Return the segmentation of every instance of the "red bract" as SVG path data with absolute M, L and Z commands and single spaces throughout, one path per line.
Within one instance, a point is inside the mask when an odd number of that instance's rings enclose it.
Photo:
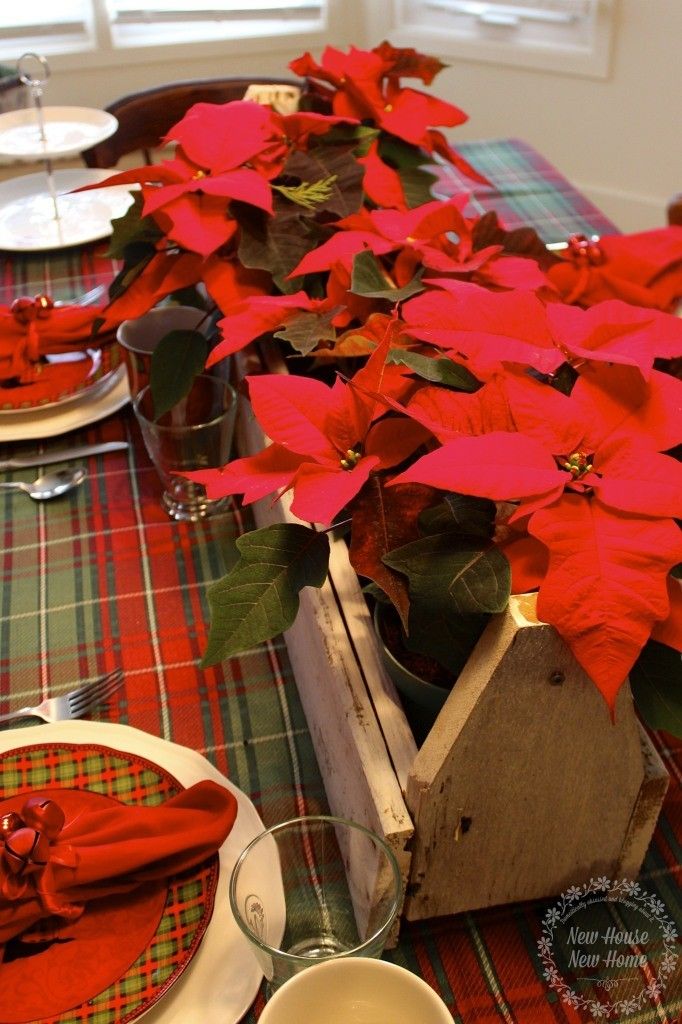
M 178 142 L 189 160 L 213 174 L 219 174 L 234 169 L 254 160 L 279 141 L 280 132 L 278 123 L 269 107 L 249 101 L 234 101 L 226 104 L 197 103 L 190 108 L 187 113 L 167 134 L 166 141 Z
M 433 288 L 405 302 L 401 308 L 407 334 L 442 348 L 456 361 L 464 362 L 478 377 L 487 378 L 507 364 L 517 363 L 551 375 L 566 361 L 579 368 L 586 360 L 637 367 L 644 376 L 648 374 L 656 358 L 672 358 L 682 355 L 682 320 L 669 314 L 636 308 L 615 300 L 599 304 L 588 311 L 558 303 L 546 303 L 527 291 L 494 292 L 471 283 L 452 279 L 439 278 L 424 281 Z
M 331 388 L 317 380 L 285 375 L 273 375 L 247 378 L 254 413 L 273 444 L 255 456 L 236 460 L 221 469 L 197 471 L 186 475 L 205 486 L 210 497 L 241 493 L 246 504 L 272 493 L 293 489 L 292 510 L 300 519 L 329 525 L 340 511 L 362 488 L 372 471 L 392 467 L 412 453 L 426 435 L 418 424 L 397 418 L 373 423 L 378 403 L 367 394 L 379 390 L 384 372 L 386 345 L 381 345 L 355 378 L 363 388 L 362 393 L 339 379 Z
M 290 295 L 256 295 L 234 305 L 229 310 L 229 315 L 217 323 L 223 334 L 223 338 L 210 353 L 208 365 L 213 365 L 221 359 L 242 349 L 251 341 L 265 333 L 273 331 L 303 311 L 309 311 L 321 305 L 321 300 L 311 300 L 305 292 L 300 291 Z
M 549 567 L 540 588 L 539 615 L 556 626 L 613 709 L 616 694 L 657 621 L 666 620 L 670 609 L 666 583 L 667 572 L 682 558 L 682 534 L 673 519 L 682 516 L 682 465 L 662 452 L 682 442 L 682 382 L 654 371 L 648 386 L 637 376 L 638 387 L 609 395 L 609 368 L 594 368 L 577 382 L 569 398 L 530 378 L 509 375 L 469 399 L 484 407 L 487 393 L 493 397 L 492 421 L 500 417 L 500 389 L 506 393 L 508 413 L 516 429 L 455 437 L 419 460 L 393 482 L 418 483 L 500 501 L 519 502 L 513 519 L 528 516 L 528 531 L 549 549 Z M 461 400 L 452 394 L 453 407 Z
M 484 184 L 490 183 L 451 148 L 443 135 L 432 126 L 454 127 L 467 121 L 467 115 L 459 108 L 421 91 L 400 86 L 400 77 L 416 77 L 428 84 L 443 65 L 410 49 L 398 49 L 385 43 L 368 52 L 352 46 L 347 54 L 333 47 L 326 47 L 319 63 L 308 53 L 290 63 L 289 67 L 297 74 L 325 84 L 319 89 L 330 103 L 335 114 L 374 123 L 383 131 L 411 145 L 417 145 L 429 154 L 437 153 L 458 167 L 464 174 Z M 383 173 L 385 185 L 391 177 L 393 198 L 398 198 L 397 186 L 401 196 L 400 206 L 406 205 L 402 186 L 389 174 L 379 171 L 375 164 L 380 158 L 376 148 L 371 156 L 372 166 L 368 194 L 375 198 L 377 186 Z M 381 194 L 385 197 L 386 191 L 380 187 Z

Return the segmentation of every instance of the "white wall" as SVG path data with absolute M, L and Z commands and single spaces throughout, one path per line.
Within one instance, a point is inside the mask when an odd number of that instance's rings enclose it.
M 433 91 L 468 111 L 470 122 L 452 133 L 451 140 L 511 136 L 521 137 L 536 147 L 612 218 L 623 230 L 631 231 L 664 224 L 666 200 L 682 187 L 682 0 L 618 0 L 610 76 L 605 81 L 459 60 L 439 75 Z M 257 52 L 247 43 L 225 45 L 225 56 L 182 60 L 170 52 L 159 63 L 129 62 L 116 67 L 61 69 L 56 61 L 46 103 L 103 106 L 122 94 L 164 81 L 223 74 L 285 75 L 287 62 L 311 44 L 309 40 L 284 38 L 279 52 Z M 328 40 L 335 45 L 373 45 L 389 32 L 388 0 L 337 0 Z
M 470 122 L 453 132 L 451 139 L 517 136 L 534 145 L 623 230 L 634 231 L 665 224 L 665 207 L 670 196 L 682 190 L 682 0 L 619 0 L 615 5 L 616 20 L 609 78 L 603 80 L 457 60 L 437 77 L 434 91 L 458 105 L 470 115 Z

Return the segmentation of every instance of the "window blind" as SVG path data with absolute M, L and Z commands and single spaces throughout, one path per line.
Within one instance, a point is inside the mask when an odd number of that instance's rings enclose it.
M 197 0 L 196 4 L 188 0 L 107 0 L 107 7 L 112 25 L 148 23 L 210 21 L 235 21 L 260 22 L 280 19 L 309 22 L 320 19 L 325 5 L 323 0 Z
M 6 1 L 0 5 L 0 41 L 3 53 L 14 52 L 17 58 L 26 50 L 43 51 L 50 48 L 50 43 L 59 40 L 62 46 L 68 39 L 75 47 L 89 41 L 92 29 L 92 0 L 60 0 L 59 4 L 52 0 L 33 0 L 23 3 Z

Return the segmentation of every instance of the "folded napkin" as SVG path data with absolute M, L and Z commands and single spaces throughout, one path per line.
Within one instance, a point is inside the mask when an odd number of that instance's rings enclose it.
M 578 234 L 569 239 L 568 247 L 555 264 L 546 271 L 548 278 L 565 302 L 587 307 L 609 299 L 620 299 L 632 304 L 672 312 L 682 294 L 682 227 L 675 226 L 629 235 L 605 236 L 593 242 Z
M 3 835 L 0 847 L 0 945 L 19 935 L 23 941 L 54 939 L 67 934 L 70 923 L 79 919 L 89 901 L 128 892 L 156 880 L 169 878 L 203 861 L 219 849 L 232 828 L 237 812 L 237 800 L 227 789 L 211 781 L 203 781 L 156 806 L 129 806 L 88 791 L 63 791 L 62 808 L 59 789 L 9 798 L 0 804 L 0 825 Z M 44 925 L 32 931 L 41 919 Z

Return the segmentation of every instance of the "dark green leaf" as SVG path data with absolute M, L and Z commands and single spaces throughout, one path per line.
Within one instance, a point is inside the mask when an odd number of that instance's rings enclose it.
M 424 286 L 417 275 L 406 285 L 401 288 L 393 287 L 383 272 L 381 267 L 374 254 L 366 250 L 355 255 L 353 260 L 352 275 L 350 291 L 356 294 L 376 298 L 385 299 L 392 303 L 398 302 L 424 291 Z
M 392 349 L 387 356 L 387 363 L 407 366 L 419 377 L 432 383 L 441 384 L 460 391 L 473 392 L 477 391 L 481 386 L 480 382 L 464 367 L 445 357 L 434 358 L 405 349 Z
M 460 672 L 486 624 L 489 614 L 503 610 L 508 602 L 511 585 L 511 575 L 508 562 L 495 547 L 482 549 L 474 545 L 464 546 L 459 533 L 442 533 L 415 541 L 384 557 L 385 563 L 408 576 L 410 595 L 409 631 L 406 642 L 410 649 L 433 657 L 456 675 Z
M 637 709 L 644 722 L 652 729 L 662 729 L 682 739 L 682 655 L 671 647 L 654 641 L 649 641 L 642 651 L 630 674 L 630 683 Z
M 288 275 L 311 249 L 315 247 L 303 209 L 276 195 L 273 202 L 274 217 L 247 204 L 233 203 L 231 209 L 240 226 L 240 240 L 238 250 L 238 259 L 245 267 L 267 270 L 280 291 L 285 294 L 290 294 L 301 289 L 302 278 L 287 280 Z
M 339 124 L 331 127 L 324 135 L 315 137 L 314 141 L 316 145 L 352 145 L 352 151 L 356 157 L 366 156 L 372 142 L 380 135 L 379 129 L 361 125 L 347 125 Z
M 331 322 L 339 308 L 335 309 L 324 314 L 303 311 L 275 333 L 275 337 L 290 343 L 294 349 L 302 355 L 306 355 L 318 346 L 321 341 L 328 340 L 336 340 L 336 331 Z
M 329 542 L 326 535 L 299 524 L 277 524 L 244 535 L 237 540 L 241 558 L 228 574 L 209 588 L 208 597 L 211 613 L 211 626 L 208 646 L 202 661 L 204 667 L 251 648 L 277 635 L 291 626 L 299 609 L 299 593 L 304 586 L 321 587 L 327 577 Z
M 143 198 L 138 190 L 133 193 L 133 202 L 121 217 L 112 219 L 112 234 L 107 255 L 112 258 L 121 259 L 126 255 L 126 249 L 133 243 L 142 243 L 153 244 L 162 237 L 162 233 L 155 221 L 150 217 L 142 217 Z
M 445 500 L 433 508 L 425 510 L 420 517 L 420 528 L 427 535 L 452 531 L 457 528 L 461 537 L 478 538 L 485 541 L 490 540 L 493 534 L 496 511 L 495 501 L 454 493 L 446 496 Z
M 506 607 L 510 592 L 511 576 L 508 562 L 496 547 L 481 548 L 470 545 L 464 546 L 460 534 L 451 532 L 421 538 L 383 556 L 386 564 L 408 576 L 411 600 L 433 609 L 441 609 L 454 615 L 476 612 L 499 612 Z
M 409 619 L 409 635 L 404 637 L 404 644 L 412 652 L 432 657 L 452 673 L 455 679 L 464 667 L 490 618 L 488 614 L 474 614 L 458 615 L 437 613 L 421 605 L 411 605 Z
M 145 243 L 134 243 L 126 248 L 126 255 L 123 267 L 118 273 L 109 287 L 109 299 L 112 301 L 124 293 L 137 277 L 141 275 L 156 253 L 156 248 Z
M 351 146 L 318 146 L 306 152 L 297 151 L 287 160 L 282 176 L 282 180 L 297 179 L 301 182 L 314 182 L 334 178 L 330 196 L 317 208 L 343 217 L 359 211 L 362 201 L 362 183 L 364 170 L 353 154 Z
M 150 386 L 153 402 L 155 419 L 158 419 L 188 394 L 195 376 L 204 368 L 208 352 L 208 343 L 206 337 L 198 330 L 174 330 L 165 335 L 160 341 L 152 354 L 150 375 Z
M 408 207 L 414 208 L 433 200 L 432 186 L 437 179 L 435 175 L 424 167 L 429 158 L 424 151 L 391 135 L 382 133 L 379 150 L 381 158 L 399 174 Z

